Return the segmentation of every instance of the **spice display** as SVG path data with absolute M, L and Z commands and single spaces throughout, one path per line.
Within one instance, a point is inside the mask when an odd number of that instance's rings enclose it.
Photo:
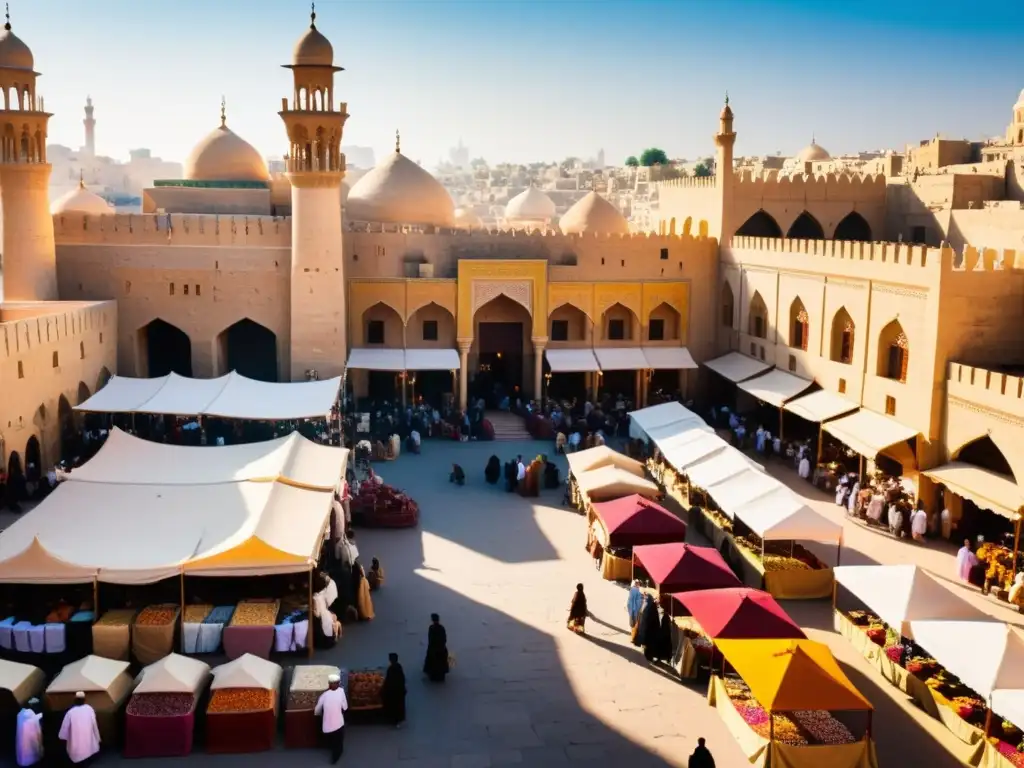
M 210 699 L 207 709 L 207 714 L 224 713 L 235 713 L 265 711 L 273 708 L 274 699 L 276 692 L 271 690 L 254 688 L 239 688 L 235 689 L 221 689 L 214 691 Z
M 419 517 L 418 504 L 407 495 L 387 485 L 367 482 L 361 484 L 358 495 L 351 500 L 352 517 L 367 527 L 391 528 L 415 527 L 418 523 Z
M 131 624 L 135 614 L 135 610 L 112 610 L 103 614 L 96 623 L 96 626 L 127 626 Z
M 177 609 L 175 606 L 163 605 L 148 606 L 140 612 L 134 622 L 136 625 L 147 626 L 161 626 L 174 623 L 177 613 Z
M 202 623 L 211 613 L 215 608 L 211 605 L 204 605 L 199 604 L 195 605 L 190 605 L 186 606 L 183 618 L 184 623 Z
M 291 711 L 302 710 L 310 710 L 314 708 L 322 692 L 305 690 L 292 690 L 289 694 L 286 709 Z
M 382 670 L 361 670 L 349 672 L 348 681 L 349 688 L 348 697 L 350 706 L 354 708 L 364 708 L 381 706 L 381 692 L 384 680 L 384 674 Z
M 771 716 L 763 709 L 753 696 L 745 682 L 737 678 L 725 678 L 725 687 L 735 708 L 749 726 L 762 737 L 767 738 L 773 732 L 775 741 L 794 746 L 819 745 L 837 745 L 853 743 L 857 740 L 846 726 L 827 711 L 799 711 Z
M 810 570 L 818 570 L 826 567 L 815 555 L 800 545 L 796 544 L 791 545 L 773 541 L 765 543 L 759 537 L 749 532 L 746 536 L 734 538 L 736 544 L 752 553 L 757 559 L 762 561 L 765 571 Z M 780 549 L 784 552 L 771 551 L 771 546 Z
M 277 602 L 240 602 L 236 608 L 230 622 L 230 626 L 273 626 L 276 622 L 279 606 Z
M 203 619 L 203 623 L 208 624 L 226 624 L 231 621 L 235 608 L 234 606 L 218 606 L 213 609 L 205 619 Z
M 814 744 L 829 745 L 837 745 L 854 743 L 856 739 L 846 726 L 828 712 L 824 711 L 795 711 L 790 714 L 791 719 L 810 737 L 809 741 Z
M 1007 741 L 993 737 L 988 741 L 995 746 L 1000 755 L 1016 768 L 1024 768 L 1024 742 L 1019 743 L 1015 746 Z
M 186 693 L 143 693 L 133 695 L 126 710 L 128 715 L 146 717 L 170 717 L 188 714 L 192 710 L 194 703 L 194 695 Z
M 985 579 L 988 587 L 1006 590 L 1010 589 L 1014 577 L 1013 554 L 1011 550 L 1006 547 L 990 542 L 984 542 L 978 548 L 976 552 L 977 559 L 986 565 Z

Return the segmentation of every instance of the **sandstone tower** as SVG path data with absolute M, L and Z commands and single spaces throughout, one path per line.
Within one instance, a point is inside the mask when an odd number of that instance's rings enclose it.
M 311 370 L 323 378 L 341 375 L 347 358 L 346 315 L 346 297 L 343 256 L 341 188 L 346 161 L 340 150 L 344 125 L 348 117 L 346 103 L 334 103 L 334 74 L 342 69 L 334 66 L 332 44 L 315 28 L 315 9 L 309 28 L 295 45 L 291 65 L 284 65 L 293 71 L 294 90 L 290 106 L 287 98 L 282 99 L 282 116 L 289 138 L 287 173 L 292 189 L 292 237 L 290 343 L 292 380 L 303 380 Z
M 94 118 L 94 109 L 91 96 L 87 96 L 85 108 L 85 118 L 83 122 L 85 130 L 85 142 L 84 149 L 86 154 L 90 157 L 95 157 L 95 128 L 96 122 Z
M 4 277 L 3 296 L 6 301 L 44 301 L 57 299 L 54 230 L 49 210 L 48 189 L 51 167 L 46 161 L 47 126 L 50 116 L 44 110 L 42 97 L 37 95 L 33 53 L 12 31 L 9 15 L 0 36 L 0 87 L 3 91 L 3 110 L 0 120 L 2 127 L 0 147 L 0 194 L 2 198 Z
M 719 117 L 720 127 L 715 137 L 716 151 L 716 162 L 715 167 L 717 192 L 721 213 L 721 231 L 708 233 L 721 241 L 726 234 L 732 232 L 732 197 L 735 178 L 733 151 L 736 137 L 733 127 L 733 113 L 729 104 L 729 98 L 726 94 L 725 103 Z

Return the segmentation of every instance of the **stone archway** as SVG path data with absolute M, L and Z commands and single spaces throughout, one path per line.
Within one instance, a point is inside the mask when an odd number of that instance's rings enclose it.
M 233 371 L 248 378 L 268 382 L 275 382 L 279 381 L 276 333 L 248 318 L 244 318 L 225 329 L 216 337 L 224 374 Z
M 451 311 L 435 302 L 431 301 L 419 307 L 410 315 L 405 328 L 405 349 L 444 349 L 453 350 L 457 347 L 455 318 Z M 436 407 L 440 407 L 448 393 L 454 394 L 453 376 L 450 370 L 409 370 L 408 374 L 411 393 L 414 398 L 419 398 Z
M 854 211 L 845 216 L 837 225 L 833 237 L 834 240 L 852 241 L 871 241 L 872 237 L 872 231 L 870 226 L 864 217 L 859 213 Z
M 193 374 L 191 340 L 183 330 L 161 319 L 157 318 L 138 330 L 139 365 L 140 375 L 152 378 L 165 376 L 172 372 L 190 378 Z
M 794 221 L 789 228 L 785 237 L 792 239 L 811 240 L 824 240 L 824 231 L 818 220 L 807 211 L 803 211 Z
M 747 219 L 735 232 L 735 236 L 743 236 L 769 238 L 782 238 L 782 232 L 781 228 L 775 219 L 764 210 L 759 210 Z
M 524 302 L 501 291 L 477 306 L 480 294 L 474 291 L 474 339 L 470 354 L 470 391 L 475 398 L 484 398 L 489 408 L 497 408 L 504 396 L 513 401 L 534 388 L 528 382 L 534 364 L 532 342 L 533 319 L 529 308 Z

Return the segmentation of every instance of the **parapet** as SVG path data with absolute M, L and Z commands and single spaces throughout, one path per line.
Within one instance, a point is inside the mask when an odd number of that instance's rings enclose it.
M 947 378 L 947 390 L 949 394 L 971 402 L 1024 418 L 1024 375 L 994 371 L 979 367 L 950 362 Z
M 966 272 L 1019 271 L 1024 271 L 1024 251 L 1017 251 L 1013 249 L 1004 249 L 982 248 L 966 245 L 960 254 L 956 255 L 951 265 L 953 271 Z
M 922 245 L 902 243 L 828 240 L 803 240 L 784 238 L 770 238 L 735 236 L 730 240 L 730 249 L 753 250 L 765 252 L 803 254 L 850 261 L 862 261 L 931 268 L 940 266 L 944 258 L 951 265 L 954 258 L 953 250 L 947 246 L 932 248 Z
M 238 215 L 228 216 L 209 214 L 128 214 L 94 215 L 78 213 L 66 213 L 53 216 L 56 244 L 150 244 L 196 246 L 221 246 L 288 247 L 291 243 L 291 219 L 287 217 Z
M 684 177 L 663 181 L 657 182 L 658 186 L 664 188 L 672 188 L 713 189 L 717 187 L 717 176 L 712 175 L 704 177 Z
M 95 302 L 40 302 L 12 303 L 0 305 L 0 357 L 10 357 L 19 356 L 29 350 L 49 344 L 55 344 L 64 339 L 81 335 L 85 332 L 109 327 L 112 339 L 116 334 L 116 303 L 112 301 Z
M 821 199 L 828 198 L 843 200 L 854 198 L 884 198 L 887 184 L 886 178 L 883 174 L 853 173 L 846 172 L 819 174 L 783 174 L 776 169 L 756 173 L 748 169 L 735 172 L 735 184 L 734 193 L 746 197 L 759 197 L 773 199 L 804 199 L 808 197 Z
M 495 240 L 520 239 L 536 242 L 545 240 L 562 241 L 635 241 L 639 240 L 676 241 L 708 239 L 690 235 L 676 234 L 660 234 L 656 232 L 634 232 L 623 234 L 597 233 L 581 233 L 567 234 L 551 229 L 534 229 L 530 230 L 510 228 L 505 229 L 478 227 L 469 229 L 426 226 L 422 225 L 373 222 L 346 222 L 345 232 L 356 234 L 380 234 L 434 236 L 465 239 L 484 243 L 487 239 Z

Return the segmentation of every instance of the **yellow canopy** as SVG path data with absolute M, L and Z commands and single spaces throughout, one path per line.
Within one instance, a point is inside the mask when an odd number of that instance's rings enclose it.
M 716 645 L 735 670 L 746 682 L 754 696 L 767 712 L 782 712 L 804 710 L 872 710 L 872 705 L 854 686 L 841 669 L 826 645 L 808 640 L 752 639 L 748 640 L 717 640 Z

